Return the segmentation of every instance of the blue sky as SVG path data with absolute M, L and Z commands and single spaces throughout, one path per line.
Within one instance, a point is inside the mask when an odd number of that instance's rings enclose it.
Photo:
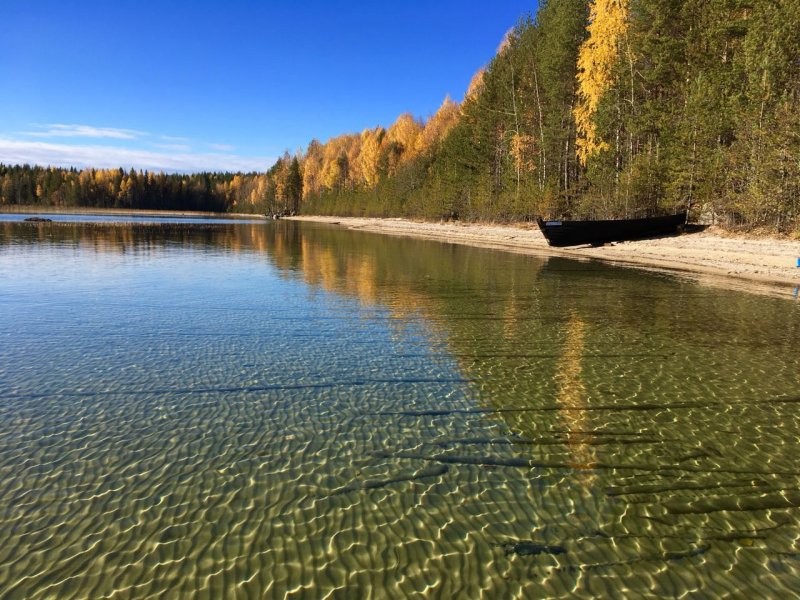
M 390 2 L 345 0 L 188 2 L 143 0 L 3 0 L 0 46 L 0 162 L 186 171 L 207 170 L 265 170 L 284 152 L 305 148 L 309 141 L 392 123 L 404 111 L 427 119 L 447 95 L 460 101 L 474 72 L 491 59 L 505 32 L 524 15 L 536 13 L 536 0 L 500 0 L 478 3 L 451 0 Z

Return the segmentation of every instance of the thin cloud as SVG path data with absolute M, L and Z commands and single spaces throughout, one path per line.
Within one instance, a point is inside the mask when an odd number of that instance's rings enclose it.
M 180 152 L 191 152 L 191 148 L 188 144 L 180 143 L 153 143 L 152 146 L 159 149 Z
M 234 146 L 226 144 L 213 143 L 209 143 L 207 146 L 213 150 L 223 152 L 232 152 L 235 148 Z
M 176 143 L 187 144 L 192 141 L 187 137 L 174 136 L 162 135 L 158 137 L 164 141 L 170 143 Z
M 71 124 L 47 124 L 38 126 L 41 130 L 26 132 L 22 133 L 27 136 L 46 138 L 65 137 L 106 138 L 124 140 L 133 140 L 147 135 L 146 133 L 130 129 L 99 127 L 89 125 Z
M 227 171 L 232 172 L 252 172 L 263 171 L 276 161 L 275 157 L 242 156 L 228 153 L 161 152 L 100 145 L 74 145 L 45 142 L 28 141 L 0 138 L 0 164 L 31 164 L 44 166 L 88 168 L 116 168 L 171 172 Z

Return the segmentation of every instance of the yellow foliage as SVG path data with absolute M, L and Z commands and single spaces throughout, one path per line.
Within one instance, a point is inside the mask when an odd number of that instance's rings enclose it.
M 88 189 L 93 183 L 93 177 L 90 169 L 83 169 L 80 173 L 78 177 L 79 185 L 81 188 Z
M 495 53 L 498 56 L 502 54 L 508 50 L 511 46 L 511 42 L 514 35 L 515 29 L 513 27 L 506 31 Z
M 481 92 L 484 86 L 485 69 L 481 67 L 473 76 L 468 87 L 464 99 L 464 103 L 468 100 L 476 98 Z
M 404 158 L 408 158 L 413 152 L 416 140 L 422 131 L 422 125 L 411 115 L 406 113 L 399 116 L 395 123 L 388 129 L 387 134 L 388 141 L 397 143 L 402 147 L 404 154 Z
M 323 164 L 323 157 L 324 149 L 322 144 L 315 140 L 309 144 L 308 149 L 302 159 L 303 189 L 304 199 L 321 191 L 321 175 Z
M 613 83 L 613 68 L 618 59 L 620 42 L 627 32 L 629 0 L 592 0 L 590 7 L 590 23 L 587 28 L 588 36 L 579 49 L 578 62 L 578 102 L 573 112 L 577 131 L 576 143 L 578 156 L 582 164 L 586 164 L 589 157 L 598 152 L 608 148 L 608 144 L 598 137 L 594 118 L 601 98 Z
M 518 133 L 514 133 L 511 138 L 510 153 L 514 161 L 516 171 L 519 173 L 530 173 L 535 171 L 536 167 L 535 138 L 530 135 Z
M 280 203 L 284 203 L 284 208 L 288 200 L 288 192 L 287 188 L 288 180 L 288 176 L 291 159 L 287 153 L 274 165 L 273 178 L 275 189 L 275 199 Z
M 460 116 L 460 109 L 459 105 L 447 96 L 438 110 L 428 121 L 425 125 L 421 133 L 417 138 L 415 146 L 415 153 L 423 153 L 429 151 L 445 138 L 450 131 L 456 124 Z
M 374 187 L 378 183 L 379 171 L 379 163 L 381 144 L 385 131 L 382 127 L 364 130 L 361 135 L 361 144 L 360 153 L 357 160 L 359 166 L 361 177 L 366 186 L 370 188 Z
M 387 160 L 386 168 L 390 176 L 396 174 L 399 165 L 413 158 L 416 154 L 417 139 L 422 133 L 422 124 L 407 113 L 400 116 L 392 126 L 386 132 L 384 147 Z
M 126 176 L 121 182 L 119 191 L 118 196 L 120 199 L 127 198 L 132 191 L 134 186 L 133 182 L 130 178 Z
M 320 174 L 320 182 L 322 188 L 333 189 L 345 184 L 350 179 L 348 151 L 352 146 L 352 137 L 359 139 L 359 136 L 345 135 L 330 139 L 323 147 L 323 155 L 322 166 Z M 347 159 L 347 163 L 343 162 L 343 158 Z M 343 169 L 347 166 L 347 170 Z
M 364 178 L 359 159 L 362 149 L 362 135 L 352 135 L 346 136 L 346 143 L 344 153 L 347 158 L 348 171 L 347 175 L 350 182 L 354 183 L 358 183 L 362 182 Z
M 432 147 L 444 138 L 459 118 L 459 106 L 447 97 L 441 107 L 425 125 L 410 114 L 402 114 L 388 130 L 381 127 L 366 129 L 359 134 L 348 134 L 332 138 L 323 144 L 315 141 L 310 144 L 306 154 L 302 156 L 303 194 L 305 198 L 319 193 L 324 190 L 334 190 L 343 186 L 362 186 L 368 189 L 373 188 L 378 184 L 382 168 L 388 169 L 389 174 L 394 174 L 398 166 Z M 276 196 L 280 197 L 282 189 L 278 189 Z M 278 172 L 275 180 L 281 180 Z
M 257 175 L 254 180 L 251 191 L 248 199 L 250 204 L 254 205 L 258 203 L 266 196 L 267 186 L 267 179 L 265 175 Z

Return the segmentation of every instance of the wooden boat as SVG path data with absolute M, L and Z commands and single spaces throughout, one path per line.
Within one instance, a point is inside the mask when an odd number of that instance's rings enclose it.
M 675 234 L 686 222 L 687 216 L 686 210 L 676 214 L 656 217 L 635 219 L 571 221 L 567 220 L 547 220 L 537 219 L 539 227 L 550 245 L 556 247 L 589 244 L 597 246 L 610 242 L 641 239 Z

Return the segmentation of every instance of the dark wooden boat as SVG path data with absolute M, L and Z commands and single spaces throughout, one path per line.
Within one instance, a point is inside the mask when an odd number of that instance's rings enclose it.
M 551 220 L 545 221 L 539 218 L 538 225 L 550 245 L 559 247 L 576 245 L 589 244 L 596 246 L 615 241 L 623 241 L 641 239 L 675 234 L 686 222 L 687 215 L 686 210 L 676 214 L 656 217 L 635 219 L 571 221 L 567 220 Z

